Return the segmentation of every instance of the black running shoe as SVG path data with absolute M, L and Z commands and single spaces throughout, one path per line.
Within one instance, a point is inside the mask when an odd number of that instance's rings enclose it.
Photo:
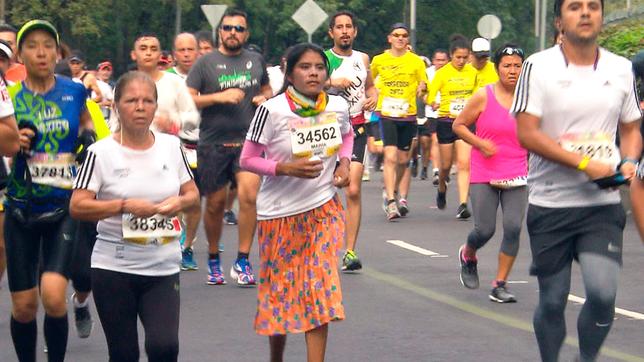
M 411 170 L 411 174 L 412 178 L 416 178 L 418 175 L 418 158 L 413 158 L 411 161 L 411 166 L 410 164 Z
M 421 171 L 421 174 L 420 179 L 423 180 L 427 180 L 428 178 L 427 167 L 423 167 Z
M 471 217 L 471 214 L 468 208 L 466 203 L 463 203 L 459 205 L 458 210 L 457 208 L 456 218 L 461 220 L 465 220 Z
M 490 291 L 489 298 L 490 300 L 499 303 L 516 303 L 516 297 L 511 293 L 507 290 L 505 282 L 497 282 L 497 286 Z
M 463 286 L 470 289 L 477 289 L 479 286 L 479 280 L 477 268 L 477 261 L 466 261 L 463 256 L 464 248 L 463 244 L 458 251 L 460 265 L 461 269 L 460 274 L 460 280 Z
M 437 194 L 436 198 L 436 202 L 437 208 L 441 210 L 445 209 L 446 205 L 446 192 L 447 191 L 443 192 L 438 191 Z

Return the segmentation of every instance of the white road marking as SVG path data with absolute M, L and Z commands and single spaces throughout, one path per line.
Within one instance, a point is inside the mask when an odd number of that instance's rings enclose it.
M 413 245 L 401 240 L 386 240 L 386 242 L 400 247 L 420 254 L 422 255 L 434 257 L 443 257 L 438 253 Z
M 507 281 L 507 284 L 527 284 L 530 282 L 521 280 L 517 280 L 515 281 Z
M 615 308 L 615 312 L 624 316 L 639 320 L 644 320 L 644 314 L 620 308 Z M 583 298 L 570 294 L 569 293 L 568 300 L 569 300 L 575 303 L 582 304 L 585 302 L 585 298 Z

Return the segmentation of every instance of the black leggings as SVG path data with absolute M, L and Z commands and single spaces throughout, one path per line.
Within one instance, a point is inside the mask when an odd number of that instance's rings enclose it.
M 145 348 L 149 362 L 162 362 L 177 361 L 179 350 L 178 330 L 180 310 L 179 273 L 161 277 L 135 275 L 101 269 L 93 268 L 91 270 L 94 299 L 99 317 L 106 337 L 109 354 L 109 360 L 113 362 L 122 362 L 139 361 L 139 349 L 137 327 L 137 316 L 141 320 L 145 333 Z
M 79 222 L 79 223 L 76 235 L 77 242 L 76 243 L 73 256 L 73 261 L 71 269 L 71 279 L 73 283 L 74 290 L 87 293 L 91 292 L 91 256 L 97 235 L 97 231 L 96 229 L 97 223 L 93 222 L 84 222 Z

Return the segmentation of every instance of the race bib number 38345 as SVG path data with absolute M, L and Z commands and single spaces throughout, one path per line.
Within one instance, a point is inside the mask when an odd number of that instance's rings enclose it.
M 583 133 L 579 134 L 566 134 L 560 137 L 560 144 L 565 150 L 589 157 L 592 159 L 609 165 L 615 167 L 620 163 L 621 158 L 620 153 L 612 137 L 604 133 Z
M 295 157 L 310 157 L 315 156 L 327 158 L 332 156 L 337 153 L 342 142 L 341 131 L 336 112 L 327 112 L 314 117 L 295 119 L 289 122 L 289 126 L 291 131 L 291 140 L 292 152 Z
M 76 169 L 75 158 L 73 154 L 69 153 L 49 154 L 51 153 L 35 153 L 27 162 L 33 183 L 42 185 L 46 185 L 66 189 L 72 189 L 74 179 L 76 175 Z
M 122 230 L 124 239 L 140 243 L 142 241 L 158 239 L 173 239 L 181 235 L 181 224 L 177 216 L 170 217 L 157 214 L 147 218 L 137 217 L 131 214 L 123 214 L 122 219 Z

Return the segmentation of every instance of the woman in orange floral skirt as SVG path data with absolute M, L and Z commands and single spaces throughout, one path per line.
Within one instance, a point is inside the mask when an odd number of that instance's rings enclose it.
M 336 194 L 337 188 L 348 185 L 349 166 L 353 141 L 353 133 L 349 119 L 347 102 L 340 97 L 327 95 L 323 90 L 328 76 L 328 62 L 321 48 L 312 44 L 300 44 L 293 47 L 287 57 L 285 86 L 281 93 L 259 106 L 250 127 L 240 160 L 242 168 L 264 175 L 257 202 L 258 232 L 260 255 L 260 268 L 258 292 L 258 304 L 255 326 L 257 334 L 269 336 L 271 361 L 282 361 L 287 333 L 306 333 L 308 362 L 324 360 L 329 321 L 345 319 L 337 263 L 337 252 L 342 246 L 345 231 L 344 210 Z

